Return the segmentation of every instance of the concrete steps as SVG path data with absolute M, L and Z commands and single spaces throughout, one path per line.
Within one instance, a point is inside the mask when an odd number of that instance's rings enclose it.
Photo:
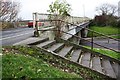
M 37 45 L 35 46 L 43 48 L 48 48 L 48 46 L 50 46 L 54 44 L 55 44 L 56 41 L 54 40 L 52 41 L 47 41 Z
M 64 57 L 69 53 L 72 51 L 73 46 L 66 47 L 66 45 L 64 48 L 57 53 L 58 54 L 63 57 Z
M 31 37 L 29 38 L 24 40 L 17 43 L 13 44 L 14 46 L 17 45 L 35 45 L 43 42 L 49 40 L 49 38 L 41 38 L 35 37 Z
M 119 73 L 118 67 L 119 69 L 119 64 L 117 63 L 111 63 L 111 64 L 116 75 L 117 77 Z
M 74 50 L 74 51 L 70 59 L 75 62 L 77 62 L 81 53 L 81 50 L 79 48 L 78 50 Z
M 83 53 L 80 60 L 79 59 L 79 63 L 87 67 L 90 67 L 90 65 L 91 53 Z
M 112 77 L 113 78 L 117 78 L 111 64 L 110 65 L 110 61 L 105 59 L 103 59 L 102 62 L 102 64 L 104 71 L 105 74 Z
M 67 59 L 76 63 L 80 64 L 80 65 L 95 71 L 99 73 L 110 77 L 111 78 L 115 79 L 120 80 L 120 64 L 118 62 L 112 61 L 112 59 L 104 57 L 98 54 L 95 54 L 84 49 L 80 48 L 76 48 L 75 45 L 66 44 L 65 42 L 59 43 L 61 42 L 55 42 L 57 41 L 53 40 L 52 41 L 47 38 L 34 38 L 36 39 L 30 38 L 28 41 L 28 38 L 25 42 L 25 40 L 20 42 L 17 44 L 15 45 L 21 45 L 19 44 L 24 45 L 22 44 L 26 45 L 24 44 L 31 45 L 35 45 L 40 48 L 44 48 L 46 51 L 50 51 L 52 55 L 52 53 L 58 54 L 57 55 Z
M 57 43 L 51 46 L 52 47 L 47 48 L 47 50 L 55 52 L 56 50 L 56 52 L 61 49 L 64 45 L 64 43 Z
M 72 61 L 78 63 L 83 66 L 93 70 L 99 73 L 110 77 L 110 78 L 117 79 L 118 75 L 118 70 L 117 66 L 120 64 L 114 62 L 110 63 L 112 62 L 108 60 L 109 59 L 104 58 L 101 56 L 93 54 L 89 52 L 87 52 L 79 48 L 79 49 L 74 48 L 74 46 L 63 44 L 65 43 L 60 43 L 52 41 L 46 41 L 46 42 L 38 44 L 37 47 L 41 47 L 39 46 L 44 44 L 46 46 L 50 46 L 44 49 L 51 51 L 52 52 L 54 52 L 60 56 L 63 57 L 67 58 Z
M 103 73 L 102 70 L 101 61 L 99 56 L 96 56 L 92 58 L 92 69 L 93 69 L 99 72 Z

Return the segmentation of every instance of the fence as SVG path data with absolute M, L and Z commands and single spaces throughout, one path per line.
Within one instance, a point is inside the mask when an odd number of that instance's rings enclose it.
M 52 38 L 50 39 L 54 39 L 55 35 L 54 36 L 54 32 L 59 31 L 57 30 L 55 29 L 55 25 L 50 23 L 55 22 L 61 22 L 64 26 L 60 31 L 62 34 L 63 36 L 63 34 L 67 34 L 72 36 L 76 38 L 78 38 L 78 40 L 81 40 L 86 41 L 91 43 L 91 49 L 93 49 L 94 45 L 100 46 L 100 47 L 111 50 L 116 52 L 120 52 L 120 51 L 115 50 L 111 48 L 109 48 L 105 46 L 98 44 L 93 41 L 94 38 L 93 37 L 94 34 L 97 34 L 105 37 L 109 39 L 107 40 L 111 39 L 119 42 L 119 40 L 111 37 L 103 34 L 101 33 L 99 33 L 90 29 L 85 27 L 86 26 L 90 24 L 87 22 L 83 24 L 79 25 L 77 25 L 81 23 L 81 22 L 79 18 L 75 18 L 72 18 L 71 16 L 71 20 L 68 21 L 67 19 L 69 18 L 66 18 L 66 21 L 60 20 L 49 20 L 47 16 L 50 14 L 39 14 L 42 16 L 43 15 L 47 17 L 39 18 L 42 20 L 38 20 L 37 17 L 35 17 L 39 15 L 34 16 L 34 21 L 35 23 L 33 24 L 36 24 L 35 26 L 37 26 L 37 24 L 36 25 L 37 22 L 38 21 L 48 22 L 50 24 L 49 27 L 52 26 L 51 28 L 46 28 L 38 30 L 38 29 L 36 30 L 40 31 L 42 31 L 40 32 L 44 35 L 42 36 L 46 36 L 47 35 L 48 36 L 52 34 Z M 84 27 L 84 29 L 90 31 L 88 32 L 92 32 L 92 36 L 91 41 L 85 39 L 76 35 L 70 34 L 72 33 L 67 33 L 67 32 L 76 28 L 76 27 L 79 28 L 83 29 Z M 76 19 L 76 21 L 76 22 L 71 22 L 74 21 L 75 21 L 75 20 Z M 47 33 L 45 34 L 42 33 Z M 87 19 L 86 21 L 88 21 Z M 74 27 L 71 27 L 72 26 Z
M 101 33 L 94 31 L 88 28 L 83 28 L 89 31 L 89 32 L 93 32 L 92 33 L 91 41 L 85 39 L 81 37 L 74 35 L 73 36 L 77 38 L 81 38 L 80 39 L 91 43 L 91 48 L 92 50 L 94 46 L 92 45 L 96 45 L 101 47 L 107 49 L 120 53 L 120 51 L 118 50 L 117 50 L 110 48 L 107 47 L 96 43 L 93 41 L 94 37 L 93 38 L 94 34 L 102 35 L 100 36 L 107 38 L 108 38 L 108 43 L 110 39 L 118 42 L 118 46 L 120 41 L 120 40 L 112 37 L 110 36 L 105 35 Z M 80 26 L 76 25 L 78 27 L 82 28 L 82 26 L 87 26 L 85 24 L 89 25 L 86 23 Z M 68 23 L 70 24 L 75 26 L 75 24 Z M 71 35 L 73 34 L 67 33 L 65 33 Z M 74 29 L 73 27 L 71 30 Z

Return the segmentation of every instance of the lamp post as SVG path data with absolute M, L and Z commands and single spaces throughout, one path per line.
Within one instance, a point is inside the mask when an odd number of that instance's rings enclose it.
M 83 23 L 85 20 L 85 7 L 83 3 Z

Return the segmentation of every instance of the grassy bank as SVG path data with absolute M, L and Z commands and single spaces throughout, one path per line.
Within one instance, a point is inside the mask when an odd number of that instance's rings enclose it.
M 118 39 L 120 39 L 120 33 L 119 35 L 111 36 L 112 37 Z
M 10 77 L 15 78 L 25 78 L 23 77 L 32 78 L 52 78 L 52 80 L 58 78 L 67 78 L 69 80 L 85 80 L 83 79 L 99 80 L 103 79 L 104 80 L 109 77 L 107 77 L 102 75 L 96 72 L 94 72 L 81 66 L 66 60 L 62 58 L 49 53 L 44 52 L 43 50 L 35 47 L 35 48 L 26 47 L 20 46 L 5 46 L 3 52 L 3 77 L 5 78 Z
M 120 53 L 119 53 L 109 50 L 97 48 L 93 48 L 93 50 L 102 54 L 106 55 L 115 59 L 120 60 Z M 85 46 L 83 47 L 90 49 L 91 49 L 91 47 Z
M 2 73 L 3 71 L 2 76 L 4 78 L 79 78 L 81 80 L 80 76 L 76 75 L 78 74 L 72 73 L 68 73 L 63 71 L 59 69 L 54 67 L 41 59 L 39 59 L 32 57 L 28 55 L 16 54 L 12 54 L 15 52 L 9 52 L 5 54 L 3 54 L 2 61 L 3 62 L 2 67 Z
M 120 28 L 112 27 L 108 26 L 104 27 L 95 26 L 91 26 L 90 29 L 100 33 L 102 33 L 106 35 L 114 35 L 119 34 L 119 31 L 118 31 Z M 88 36 L 91 37 L 92 35 L 92 33 L 90 32 L 89 31 Z M 102 35 L 94 34 L 93 35 L 93 36 L 97 37 L 95 36 L 100 36 Z

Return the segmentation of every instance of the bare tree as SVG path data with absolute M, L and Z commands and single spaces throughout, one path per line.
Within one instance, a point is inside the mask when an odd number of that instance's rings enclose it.
M 65 20 L 67 16 L 70 16 L 71 6 L 66 2 L 66 0 L 55 0 L 55 2 L 52 2 L 52 4 L 49 5 L 49 10 L 48 11 L 50 14 L 54 14 L 49 16 L 50 19 L 52 19 L 52 20 Z M 61 32 L 60 31 L 62 28 L 64 24 L 61 21 L 55 21 L 55 22 L 52 22 L 52 24 L 55 24 L 56 27 L 55 27 L 55 30 L 58 30 L 55 33 L 56 38 L 61 36 Z M 55 15 L 53 16 L 53 15 Z
M 113 16 L 117 11 L 117 6 L 113 5 L 114 4 L 110 4 L 104 3 L 106 4 L 103 4 L 100 6 L 96 8 L 96 10 L 99 14 L 104 15 L 109 15 Z
M 16 19 L 20 9 L 20 3 L 18 2 L 13 2 L 9 0 L 4 1 L 2 0 L 0 2 L 0 20 L 3 21 L 10 21 L 11 22 L 15 20 Z

